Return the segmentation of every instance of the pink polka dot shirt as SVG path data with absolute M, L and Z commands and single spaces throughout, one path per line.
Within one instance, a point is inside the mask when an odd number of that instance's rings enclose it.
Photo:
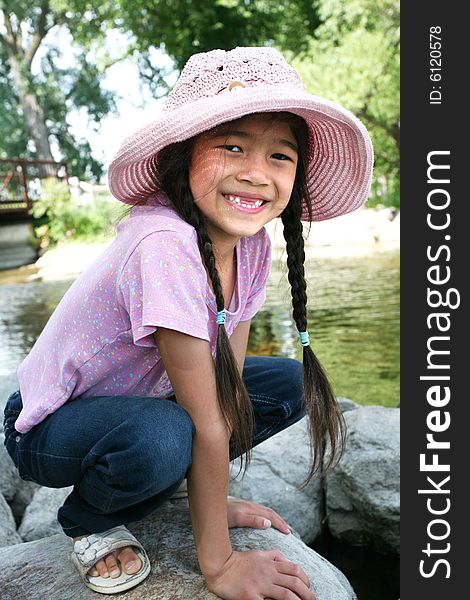
M 162 197 L 159 203 L 150 201 L 147 205 L 133 208 L 129 218 L 117 225 L 117 235 L 111 244 L 72 285 L 61 300 L 30 352 L 17 370 L 23 407 L 14 427 L 24 434 L 69 400 L 77 397 L 110 396 L 137 396 L 166 398 L 174 394 L 153 335 L 159 326 L 175 330 L 209 341 L 213 357 L 215 353 L 217 307 L 199 251 L 195 229 L 179 217 L 168 199 Z M 264 227 L 254 236 L 240 238 L 236 245 L 237 261 L 237 277 L 233 295 L 227 312 L 225 326 L 229 337 L 239 322 L 251 319 L 265 302 L 267 280 L 271 265 L 271 242 Z

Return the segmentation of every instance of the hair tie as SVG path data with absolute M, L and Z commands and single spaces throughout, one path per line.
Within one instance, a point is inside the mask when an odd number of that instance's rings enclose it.
M 309 335 L 307 331 L 303 331 L 305 332 L 298 332 L 299 334 L 300 341 L 302 346 L 309 346 Z
M 217 325 L 224 324 L 225 324 L 226 318 L 226 313 L 225 308 L 217 313 Z

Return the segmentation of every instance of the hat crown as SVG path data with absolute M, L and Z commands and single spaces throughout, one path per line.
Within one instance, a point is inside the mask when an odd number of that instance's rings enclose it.
M 274 48 L 238 47 L 229 51 L 219 49 L 204 53 L 198 53 L 190 57 L 166 102 L 165 111 L 171 111 L 177 109 L 187 103 L 243 88 L 258 88 L 264 86 L 280 84 L 287 84 L 300 90 L 306 91 L 298 74 L 286 61 L 280 52 Z

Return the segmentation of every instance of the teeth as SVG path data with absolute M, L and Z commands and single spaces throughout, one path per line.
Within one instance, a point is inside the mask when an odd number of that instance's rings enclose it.
M 261 206 L 263 202 L 260 200 L 258 200 L 254 202 L 249 204 L 242 202 L 240 198 L 238 196 L 230 195 L 226 195 L 227 200 L 230 202 L 235 203 L 243 207 L 248 208 L 257 208 Z

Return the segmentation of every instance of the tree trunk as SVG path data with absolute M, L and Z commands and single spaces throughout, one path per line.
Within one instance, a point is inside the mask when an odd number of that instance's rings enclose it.
M 47 129 L 44 112 L 42 108 L 39 104 L 35 95 L 30 91 L 28 91 L 28 86 L 22 70 L 22 65 L 16 56 L 10 55 L 8 59 L 13 73 L 24 115 L 29 135 L 36 146 L 37 159 L 42 160 L 54 161 L 49 142 Z M 39 165 L 39 177 L 56 176 L 56 168 L 52 165 Z

